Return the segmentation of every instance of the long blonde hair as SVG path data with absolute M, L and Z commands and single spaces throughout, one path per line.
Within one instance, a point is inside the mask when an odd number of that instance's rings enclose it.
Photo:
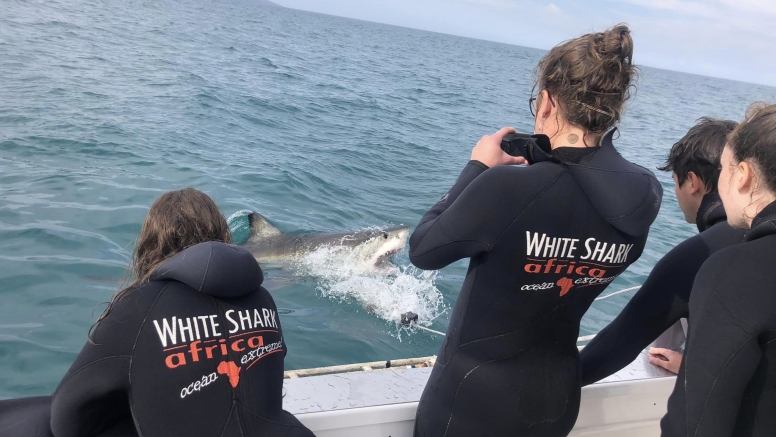
M 100 322 L 107 317 L 116 304 L 138 287 L 147 282 L 158 266 L 171 257 L 187 248 L 203 242 L 214 241 L 232 243 L 232 236 L 227 222 L 215 203 L 207 194 L 192 188 L 166 192 L 152 204 L 136 242 L 126 282 L 130 283 L 114 294 L 104 311 L 92 327 L 92 329 Z

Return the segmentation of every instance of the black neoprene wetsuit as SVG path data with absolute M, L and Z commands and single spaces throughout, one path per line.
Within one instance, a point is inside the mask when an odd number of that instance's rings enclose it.
M 705 195 L 695 221 L 700 233 L 688 239 L 671 250 L 655 265 L 644 284 L 613 322 L 601 331 L 580 353 L 581 381 L 583 386 L 594 383 L 615 373 L 633 361 L 641 351 L 682 318 L 688 318 L 690 294 L 695 278 L 703 263 L 715 252 L 743 241 L 745 230 L 731 228 L 727 223 L 724 209 L 717 193 Z
M 43 396 L 41 397 L 35 397 L 4 400 L 0 401 L 0 436 L 5 437 L 50 437 L 52 436 L 49 424 L 50 416 L 51 396 Z
M 600 148 L 586 149 L 559 148 L 551 152 L 565 162 L 546 160 L 526 167 L 502 166 L 490 169 L 476 161 L 469 162 L 451 189 L 422 219 L 410 239 L 410 260 L 422 269 L 438 269 L 470 256 L 469 270 L 451 316 L 447 332 L 417 411 L 415 437 L 502 436 L 564 436 L 573 428 L 578 412 L 580 396 L 577 342 L 580 320 L 596 296 L 642 254 L 649 227 L 659 210 L 662 189 L 652 173 L 623 159 L 614 149 L 611 132 L 604 137 Z
M 150 280 L 119 301 L 104 320 L 100 322 L 52 397 L 50 427 L 56 437 L 122 436 L 266 436 L 303 437 L 314 436 L 293 415 L 282 410 L 283 364 L 286 348 L 275 304 L 270 294 L 261 285 L 264 276 L 254 257 L 243 248 L 209 241 L 187 249 L 160 265 Z M 25 414 L 39 414 L 34 408 L 27 408 Z
M 776 201 L 761 211 L 755 218 L 744 242 L 721 250 L 710 257 L 701 268 L 694 283 L 689 304 L 691 317 L 686 349 L 674 391 L 668 402 L 668 412 L 661 423 L 663 437 L 765 437 L 776 436 Z

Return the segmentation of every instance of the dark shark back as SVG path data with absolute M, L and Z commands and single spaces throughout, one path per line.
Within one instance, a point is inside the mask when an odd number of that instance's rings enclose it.
M 264 217 L 257 213 L 253 212 L 248 215 L 249 224 L 251 232 L 251 237 L 264 238 L 275 237 L 281 235 L 282 233 L 278 228 L 273 225 Z

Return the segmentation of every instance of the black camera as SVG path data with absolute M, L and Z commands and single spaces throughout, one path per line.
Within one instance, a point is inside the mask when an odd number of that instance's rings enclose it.
M 543 134 L 536 134 L 532 135 L 519 133 L 507 134 L 502 140 L 501 145 L 501 149 L 506 153 L 512 156 L 520 156 L 525 157 L 529 164 L 540 161 L 548 160 L 552 159 L 551 154 L 551 146 L 549 138 Z

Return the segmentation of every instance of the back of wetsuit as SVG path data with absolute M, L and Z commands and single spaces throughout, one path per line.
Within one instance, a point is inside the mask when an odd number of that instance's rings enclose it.
M 689 303 L 693 282 L 703 263 L 715 252 L 743 241 L 745 231 L 733 228 L 727 223 L 725 212 L 717 193 L 705 195 L 695 221 L 700 233 L 679 244 L 665 255 L 654 267 L 643 285 L 611 324 L 602 330 L 579 354 L 582 373 L 581 380 L 583 386 L 593 383 L 615 373 L 636 359 L 640 352 L 680 319 L 689 317 Z
M 668 412 L 661 422 L 662 436 L 667 437 L 776 437 L 776 307 L 776 224 L 776 201 L 762 210 L 755 218 L 744 242 L 719 251 L 710 257 L 699 271 L 692 290 L 689 307 L 691 316 L 686 350 L 674 390 L 668 402 Z
M 576 342 L 580 320 L 597 295 L 642 254 L 649 226 L 658 212 L 662 190 L 651 172 L 625 161 L 612 147 L 611 133 L 605 136 L 599 149 L 577 149 L 579 159 L 537 163 L 527 167 L 498 167 L 488 170 L 480 163 L 471 161 L 447 195 L 425 215 L 410 239 L 410 258 L 417 267 L 435 270 L 462 258 L 471 257 L 470 266 L 435 365 L 421 399 L 416 420 L 415 436 L 563 436 L 572 430 L 578 412 L 580 390 Z M 552 154 L 575 155 L 569 151 L 557 149 Z
M 52 429 L 57 437 L 101 435 L 105 428 L 131 414 L 139 436 L 195 435 L 200 436 L 313 436 L 291 414 L 282 410 L 283 361 L 286 349 L 274 301 L 261 284 L 264 276 L 254 258 L 244 249 L 220 243 L 204 243 L 185 250 L 161 265 L 148 282 L 124 297 L 94 331 L 94 343 L 86 346 L 55 394 L 52 410 Z

